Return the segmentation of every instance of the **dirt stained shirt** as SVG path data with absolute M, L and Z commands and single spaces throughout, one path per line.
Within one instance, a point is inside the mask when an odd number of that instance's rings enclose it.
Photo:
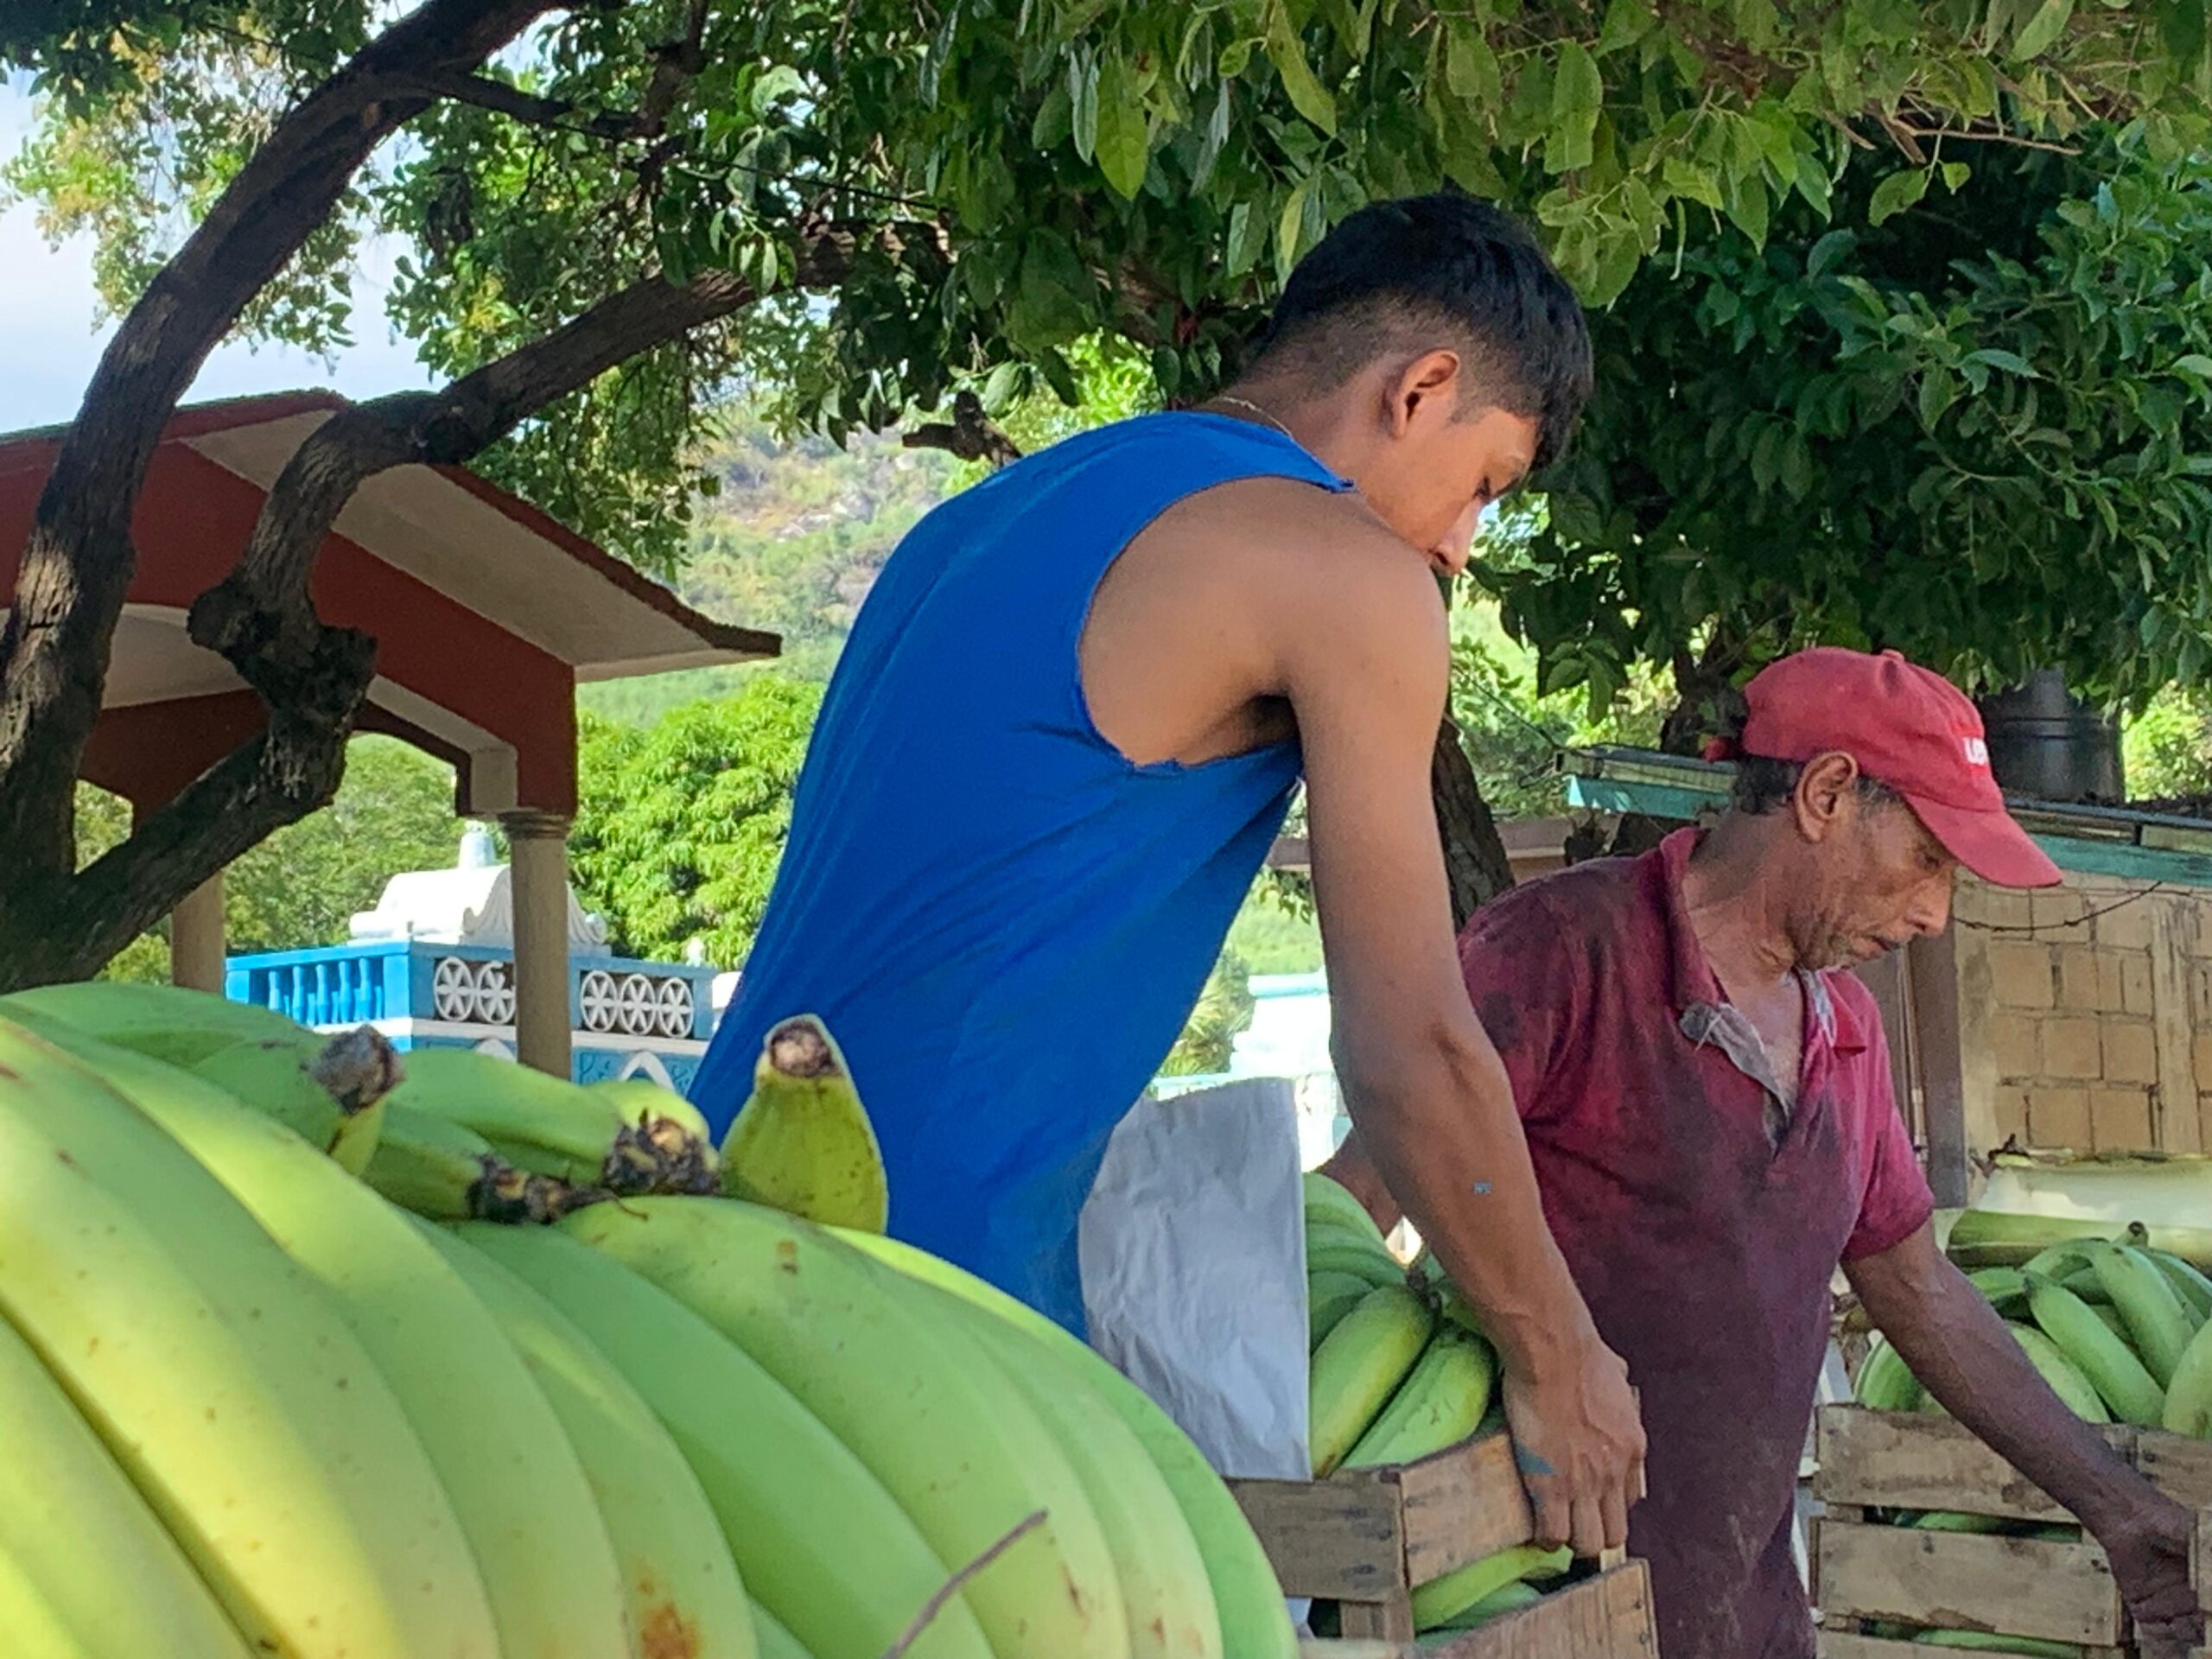
M 1631 1513 L 1631 1550 L 1650 1564 L 1661 1644 L 1667 1659 L 1813 1659 L 1814 1632 L 1793 1553 L 1795 1484 L 1829 1329 L 1831 1280 L 1837 1264 L 1890 1249 L 1929 1220 L 1934 1202 L 1893 1097 L 1886 1042 L 1871 993 L 1848 974 L 1806 974 L 1802 1077 L 1789 1096 L 1748 1018 L 1729 1003 L 1684 913 L 1681 880 L 1700 832 L 1683 830 L 1644 856 L 1587 862 L 1510 893 L 1476 913 L 1459 942 L 1466 987 L 1510 1077 L 1550 1225 L 1605 1341 L 1627 1363 L 1649 1435 L 1648 1496 Z

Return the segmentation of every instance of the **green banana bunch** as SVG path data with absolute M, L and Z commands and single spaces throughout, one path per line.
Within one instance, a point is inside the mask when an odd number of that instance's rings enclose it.
M 1221 1624 L 1224 1651 L 1234 1659 L 1297 1659 L 1298 1642 L 1272 1567 L 1237 1501 L 1187 1436 L 1145 1392 L 1085 1344 L 1043 1315 L 979 1278 L 903 1243 L 878 1235 L 839 1230 L 836 1236 L 896 1272 L 944 1290 L 1003 1319 L 1089 1380 L 1099 1395 L 1135 1434 L 1178 1502 L 1204 1561 Z
M 753 1091 L 735 1118 L 721 1149 L 722 1189 L 729 1197 L 767 1206 L 821 1224 L 880 1234 L 887 1222 L 889 1195 L 880 1147 L 842 1054 L 823 1023 L 810 1014 L 788 1019 L 769 1031 L 755 1067 Z
M 385 1098 L 397 1084 L 401 1069 L 397 1052 L 373 1027 L 363 1026 L 322 1044 L 266 1039 L 235 1044 L 189 1065 L 189 1070 L 304 1138 L 353 1176 L 364 1173 L 382 1131 Z
M 443 1229 L 410 1215 L 404 1217 L 480 1300 L 519 1356 L 556 1414 L 582 1469 L 619 1564 L 627 1614 L 631 1659 L 756 1659 L 755 1615 L 704 1491 L 680 1450 L 638 1393 L 573 1322 L 510 1270 Z
M 2149 1247 L 2146 1230 L 2131 1228 L 2131 1243 L 2143 1250 L 2170 1281 L 2194 1318 L 2200 1324 L 2212 1317 L 2212 1280 L 2196 1266 L 2168 1252 Z
M 660 1198 L 588 1208 L 559 1224 L 559 1230 L 619 1262 L 686 1306 L 758 1363 L 853 1451 L 898 1502 L 944 1561 L 954 1567 L 983 1555 L 1026 1516 L 1040 1510 L 1046 1516 L 965 1588 L 969 1606 L 998 1650 L 1111 1659 L 1128 1651 L 1123 1594 L 1105 1537 L 1075 1470 L 1036 1414 L 993 1361 L 959 1330 L 915 1315 L 863 1262 L 830 1234 L 777 1210 L 733 1200 Z
M 2202 1321 L 2193 1316 L 2170 1278 L 2145 1251 L 2130 1246 L 2106 1245 L 2090 1248 L 2090 1266 L 2106 1290 L 2134 1348 L 2160 1386 L 2169 1385 L 2180 1359 Z
M 1885 1338 L 1877 1338 L 1860 1367 L 1854 1386 L 1855 1402 L 1869 1409 L 1906 1414 L 1920 1410 L 1927 1399 L 1924 1389 L 1905 1362 Z
M 2075 1414 L 2088 1421 L 2101 1424 L 2112 1421 L 2111 1413 L 2100 1393 L 2064 1351 L 2038 1327 L 2014 1321 L 2006 1321 L 2012 1336 L 2046 1382 Z
M 250 1644 L 298 1659 L 390 1653 L 493 1659 L 499 1645 L 489 1603 L 445 1486 L 384 1375 L 313 1281 L 194 1158 L 99 1077 L 21 1027 L 0 1019 L 0 1311 L 32 1345 L 153 1507 Z
M 393 1108 L 442 1120 L 483 1137 L 498 1157 L 518 1171 L 621 1194 L 713 1189 L 712 1154 L 683 1121 L 662 1116 L 640 1126 L 624 1118 L 631 1097 L 584 1086 L 474 1050 L 436 1046 L 408 1052 L 404 1079 L 389 1097 Z
M 1321 1272 L 1310 1275 L 1307 1285 L 1309 1312 L 1309 1351 L 1317 1346 L 1339 1320 L 1374 1287 L 1365 1278 L 1338 1272 Z
M 1401 1282 L 1372 1289 L 1329 1333 L 1312 1357 L 1309 1383 L 1309 1444 L 1315 1478 L 1325 1478 L 1337 1468 L 1382 1411 L 1416 1363 L 1433 1329 L 1436 1316 L 1429 1303 Z
M 2120 1421 L 2142 1427 L 2158 1427 L 2163 1421 L 2165 1392 L 2128 1344 L 2107 1328 L 2087 1303 L 2057 1283 L 2037 1274 L 2024 1274 L 2034 1321 L 2074 1363 Z
M 1308 1232 L 1306 1266 L 1309 1281 L 1325 1273 L 1358 1278 L 1370 1287 L 1404 1287 L 1408 1284 L 1407 1270 L 1383 1249 L 1380 1249 L 1332 1229 Z
M 1304 1214 L 1308 1229 L 1322 1224 L 1332 1226 L 1387 1253 L 1385 1236 L 1366 1208 L 1347 1188 L 1319 1170 L 1309 1170 L 1302 1175 Z
M 195 1074 L 121 1050 L 104 1061 L 101 1076 L 191 1153 L 309 1274 L 385 1379 L 442 1480 L 489 1599 L 503 1652 L 553 1659 L 600 1659 L 626 1646 L 623 1581 L 589 1485 L 557 1417 L 481 1303 L 396 1210 L 282 1124 L 253 1113 Z
M 312 1031 L 273 1011 L 209 994 L 156 984 L 98 982 L 39 987 L 0 996 L 0 1016 L 35 1028 L 54 1021 L 124 1048 L 188 1065 L 241 1042 L 266 1041 L 319 1046 L 323 1040 Z
M 2190 1339 L 2171 1376 L 2161 1421 L 2164 1428 L 2199 1440 L 2212 1439 L 2212 1322 L 2201 1326 Z
M 1342 1460 L 1342 1468 L 1361 1468 L 1414 1462 L 1462 1441 L 1474 1433 L 1486 1414 L 1497 1379 L 1497 1359 L 1489 1343 L 1450 1320 L 1442 1321 L 1414 1367 L 1387 1406 Z
M 1504 1586 L 1478 1601 L 1463 1612 L 1435 1626 L 1435 1632 L 1447 1637 L 1480 1627 L 1506 1614 L 1535 1605 L 1543 1599 L 1543 1593 L 1533 1585 L 1522 1580 Z
M 375 1147 L 359 1179 L 388 1201 L 427 1219 L 548 1223 L 607 1195 L 597 1188 L 575 1186 L 556 1177 L 522 1171 L 504 1160 L 481 1135 L 461 1125 L 388 1099 L 381 1104 L 384 1116 Z
M 37 1652 L 41 1641 L 57 1655 L 162 1655 L 167 1659 L 248 1659 L 249 1649 L 176 1543 L 23 1338 L 5 1319 L 0 1319 L 0 1423 L 6 1424 L 6 1452 L 0 1458 L 0 1649 L 12 1656 Z
M 710 1503 L 749 1597 L 792 1634 L 814 1659 L 880 1659 L 951 1574 L 902 1509 L 846 1445 L 750 1357 L 680 1302 L 607 1255 L 557 1230 L 463 1223 L 458 1236 L 512 1271 L 573 1322 L 644 1398 L 681 1450 Z M 992 1659 L 992 1652 L 963 1592 L 951 1596 L 912 1646 L 911 1659 Z M 896 1370 L 877 1378 L 887 1393 L 899 1386 Z
M 1566 1573 L 1572 1564 L 1572 1552 L 1564 1547 L 1548 1549 L 1528 1543 L 1498 1552 L 1414 1587 L 1412 1595 L 1413 1621 L 1417 1630 L 1433 1630 L 1468 1613 L 1479 1604 L 1515 1582 L 1555 1578 Z

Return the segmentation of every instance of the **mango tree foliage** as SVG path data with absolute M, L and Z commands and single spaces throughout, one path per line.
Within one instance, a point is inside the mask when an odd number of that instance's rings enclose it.
M 2094 696 L 2137 702 L 2171 679 L 2199 679 L 2212 654 L 2212 173 L 2201 159 L 2162 155 L 2139 132 L 2075 157 L 2041 154 L 1979 158 L 1974 181 L 1940 181 L 1914 213 L 1885 213 L 1907 172 L 1853 168 L 1836 221 L 1796 209 L 1761 247 L 1738 234 L 1708 237 L 1643 271 L 1598 327 L 1600 389 L 1575 454 L 1548 483 L 1545 521 L 1530 542 L 1484 566 L 1515 626 L 1542 650 L 1548 691 L 1586 683 L 1603 702 L 1637 660 L 1674 666 L 1686 692 L 1813 641 L 1899 649 L 1974 683 L 2001 684 L 2047 664 Z
M 735 381 L 784 391 L 791 415 L 839 435 L 973 391 L 993 413 L 1042 387 L 1077 401 L 1076 343 L 1116 334 L 1144 353 L 1162 396 L 1191 397 L 1231 372 L 1262 306 L 1300 253 L 1363 200 L 1455 181 L 1527 210 L 1592 302 L 1610 302 L 1668 239 L 1724 219 L 1757 249 L 1781 214 L 1823 213 L 1854 149 L 1888 146 L 1917 174 L 1881 205 L 1903 207 L 1964 149 L 2063 138 L 2090 120 L 2136 120 L 2162 154 L 2202 137 L 2203 1 L 1611 0 L 1602 4 L 1484 0 L 423 0 L 411 10 L 346 0 L 35 0 L 0 8 L 0 61 L 34 72 L 44 123 L 10 175 L 56 231 L 92 230 L 118 325 L 32 524 L 0 658 L 0 984 L 89 972 L 221 865 L 329 798 L 373 667 L 374 641 L 319 622 L 309 586 L 320 538 L 359 482 L 393 465 L 478 461 L 588 533 L 665 563 L 680 530 L 700 410 Z M 403 247 L 391 316 L 445 385 L 348 410 L 316 431 L 277 485 L 232 574 L 191 607 L 190 632 L 264 699 L 269 726 L 86 869 L 73 871 L 73 791 L 133 563 L 128 518 L 156 436 L 214 343 L 239 330 L 330 344 L 350 325 L 349 251 L 372 232 Z

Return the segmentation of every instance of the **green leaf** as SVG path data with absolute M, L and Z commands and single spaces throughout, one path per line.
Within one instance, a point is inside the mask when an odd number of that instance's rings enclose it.
M 1947 188 L 1955 194 L 1962 190 L 1972 177 L 1971 165 L 1962 162 L 1949 162 L 1942 164 L 1941 171 Z
M 1963 361 L 1969 364 L 1985 364 L 2013 374 L 2035 378 L 2036 372 L 2027 361 L 2013 352 L 2000 348 L 1982 348 L 1968 353 Z
M 1868 207 L 1869 223 L 1877 226 L 1918 204 L 1924 196 L 1929 175 L 1923 169 L 1910 168 L 1890 175 L 1872 191 Z
M 1770 201 L 1763 180 L 1754 175 L 1740 181 L 1728 194 L 1726 209 L 1728 219 L 1758 247 L 1764 248 L 1769 229 Z
M 1715 168 L 1680 156 L 1669 156 L 1662 165 L 1662 181 L 1665 188 L 1675 195 L 1694 200 L 1717 211 L 1723 207 L 1723 198 L 1718 174 Z
M 1316 175 L 1310 175 L 1301 180 L 1284 202 L 1276 229 L 1276 262 L 1279 280 L 1286 282 L 1302 250 L 1306 208 L 1315 186 Z
M 1456 16 L 1446 21 L 1446 82 L 1452 96 L 1484 110 L 1497 110 L 1504 99 L 1499 64 L 1480 27 Z
M 1281 0 L 1268 8 L 1264 45 L 1293 105 L 1306 121 L 1332 137 L 1337 133 L 1338 115 L 1335 99 L 1315 78 L 1300 35 Z
M 1109 185 L 1126 200 L 1134 200 L 1143 184 L 1151 149 L 1149 124 L 1133 78 L 1120 54 L 1109 54 L 1101 67 L 1098 82 L 1096 139 L 1097 162 Z
M 1040 151 L 1049 151 L 1071 137 L 1072 130 L 1072 99 L 1067 85 L 1062 82 L 1052 85 L 1041 99 L 1033 124 L 1031 139 L 1033 147 Z
M 1604 105 L 1604 80 L 1593 55 L 1579 41 L 1568 38 L 1560 45 L 1552 89 L 1551 123 L 1545 143 L 1545 171 L 1554 175 L 1589 167 L 1593 158 L 1595 129 Z
M 2212 358 L 2201 353 L 2189 353 L 2177 358 L 2173 366 L 2176 371 L 2206 378 L 2212 378 Z
M 2056 43 L 2064 31 L 2074 9 L 2074 0 L 2044 0 L 2012 41 L 2010 55 L 2024 60 L 2040 56 Z
M 1847 229 L 1839 229 L 1826 233 L 1815 243 L 1807 256 L 1807 276 L 1816 280 L 1824 276 L 1835 264 L 1855 248 L 1857 238 L 1855 233 Z
M 1234 80 L 1244 73 L 1259 42 L 1255 38 L 1242 38 L 1230 42 L 1223 48 L 1219 54 L 1217 66 L 1217 73 L 1224 80 Z
M 1208 123 L 1206 133 L 1192 170 L 1192 187 L 1194 191 L 1203 191 L 1211 180 L 1230 130 L 1232 110 L 1232 90 L 1230 82 L 1224 80 L 1218 88 L 1214 109 Z
M 1265 242 L 1264 220 L 1249 201 L 1239 201 L 1230 209 L 1225 256 L 1227 270 L 1232 278 L 1242 278 L 1255 267 Z
M 1077 155 L 1086 164 L 1095 158 L 1097 130 L 1100 67 L 1096 54 L 1081 49 L 1070 59 L 1069 87 L 1071 104 L 1071 130 Z
M 1955 378 L 1942 371 L 1930 371 L 1921 378 L 1917 397 L 1918 412 L 1923 428 L 1932 430 L 1959 396 L 1960 387 Z
M 1660 21 L 1650 0 L 1611 0 L 1604 18 L 1595 51 L 1599 56 L 1634 47 L 1652 32 Z

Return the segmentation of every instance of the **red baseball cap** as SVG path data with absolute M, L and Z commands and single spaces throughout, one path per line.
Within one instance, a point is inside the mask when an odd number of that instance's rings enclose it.
M 1975 875 L 2000 887 L 2020 888 L 2055 887 L 2063 880 L 2059 869 L 2008 813 L 1990 766 L 1984 726 L 1972 702 L 1946 679 L 1891 651 L 1872 655 L 1840 648 L 1818 646 L 1779 660 L 1757 675 L 1745 689 L 1748 718 L 1735 751 L 1801 764 L 1830 752 L 1849 753 L 1866 775 L 1895 790 L 1946 849 Z

